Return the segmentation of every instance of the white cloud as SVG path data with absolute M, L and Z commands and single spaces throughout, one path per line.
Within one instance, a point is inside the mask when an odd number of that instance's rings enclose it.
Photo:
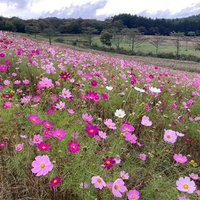
M 183 10 L 187 12 L 188 8 L 195 7 L 196 3 L 200 3 L 200 0 L 138 0 L 108 0 L 107 4 L 99 9 L 94 10 L 97 16 L 108 15 L 112 15 L 122 13 L 126 13 L 137 14 L 142 13 L 147 16 L 151 16 L 156 17 L 156 16 L 165 17 L 171 17 L 167 15 L 175 16 Z M 69 8 L 75 8 L 77 7 L 80 11 L 80 6 L 85 5 L 89 5 L 93 6 L 94 3 L 104 1 L 106 0 L 0 0 L 0 11 L 1 15 L 6 16 L 18 16 L 24 18 L 37 18 L 48 13 L 57 13 L 61 10 L 69 10 Z M 198 13 L 195 10 L 194 14 Z M 89 14 L 88 12 L 88 16 L 92 16 Z M 188 15 L 186 13 L 183 15 Z M 93 14 L 94 18 L 96 16 Z

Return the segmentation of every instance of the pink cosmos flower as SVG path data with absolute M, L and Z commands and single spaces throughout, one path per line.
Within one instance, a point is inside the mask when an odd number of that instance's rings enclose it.
M 30 80 L 27 79 L 23 80 L 23 83 L 26 85 L 30 84 L 29 83 L 29 81 Z
M 181 196 L 179 195 L 177 196 L 178 200 L 190 200 L 185 196 Z
M 89 186 L 88 182 L 81 182 L 80 184 L 80 188 L 83 189 L 89 189 L 90 186 Z
M 37 145 L 38 149 L 42 151 L 48 151 L 51 147 L 52 146 L 48 143 L 44 143 L 42 142 L 38 144 Z
M 39 84 L 41 88 L 53 88 L 54 87 L 54 83 L 53 85 L 52 80 L 45 77 L 42 77 L 40 82 L 37 84 Z
M 65 102 L 59 101 L 61 102 L 57 103 L 55 107 L 60 110 L 63 110 L 65 107 Z
M 121 171 L 120 173 L 120 177 L 124 180 L 128 180 L 129 178 L 129 174 L 124 171 Z
M 111 129 L 115 130 L 116 128 L 115 123 L 111 120 L 113 119 L 106 119 L 104 122 L 105 125 L 110 129 Z
M 66 133 L 63 129 L 60 129 L 56 128 L 56 129 L 51 131 L 52 136 L 60 140 L 61 140 L 65 137 Z
M 177 135 L 175 131 L 171 130 L 165 130 L 164 137 L 164 141 L 167 142 L 171 143 L 175 143 L 177 139 Z
M 113 182 L 107 182 L 106 185 L 107 188 L 111 190 L 112 190 L 112 188 Z
M 46 120 L 43 120 L 42 123 L 43 127 L 46 128 L 51 129 L 53 126 L 54 125 L 50 122 Z
M 75 139 L 78 139 L 79 137 L 79 133 L 77 132 L 75 132 L 71 134 L 71 137 Z
M 38 135 L 34 135 L 32 143 L 34 144 L 38 144 L 42 142 L 43 140 L 40 134 L 36 134 Z
M 68 98 L 68 99 L 72 97 L 71 93 L 68 89 L 67 91 L 65 87 L 62 91 L 62 97 L 64 98 Z
M 145 159 L 146 161 L 146 154 L 142 154 L 141 152 L 140 157 L 140 159 L 144 161 Z
M 136 144 L 137 142 L 137 136 L 136 138 L 135 134 L 131 134 L 127 132 L 126 134 L 125 132 L 125 140 L 131 143 L 132 144 Z
M 29 120 L 34 124 L 40 124 L 41 122 L 39 117 L 37 116 L 39 115 L 30 114 L 28 117 Z
M 20 151 L 22 150 L 24 145 L 22 144 L 16 144 L 15 146 L 15 150 Z
M 194 180 L 198 180 L 199 178 L 198 174 L 192 173 L 188 175 L 191 177 L 189 178 L 192 178 Z
M 176 181 L 176 185 L 178 190 L 183 192 L 187 192 L 187 193 L 191 194 L 196 190 L 196 186 L 194 181 L 191 181 L 189 177 L 180 177 L 179 180 Z
M 114 159 L 116 163 L 116 164 L 120 164 L 121 162 L 120 156 L 118 154 Z
M 146 116 L 143 116 L 142 119 L 141 124 L 145 126 L 152 126 L 152 122 L 148 119 L 150 118 Z
M 122 123 L 123 127 L 124 128 L 120 128 L 120 131 L 125 132 L 133 132 L 135 129 L 135 127 L 130 124 L 124 123 Z
M 31 171 L 33 171 L 31 172 L 37 175 L 35 176 L 43 176 L 45 175 L 53 169 L 53 165 L 50 161 L 48 155 L 44 155 L 42 156 L 37 156 L 33 162 L 32 163 L 32 167 L 33 167 Z
M 187 157 L 182 155 L 183 154 L 174 154 L 173 159 L 174 157 L 174 160 L 178 163 L 183 163 L 187 162 Z
M 136 190 L 130 190 L 127 194 L 128 200 L 138 200 L 140 197 L 139 192 Z
M 68 150 L 72 153 L 77 153 L 79 151 L 80 147 L 79 143 L 77 141 L 73 141 L 71 140 L 68 144 Z
M 103 139 L 106 139 L 107 137 L 106 133 L 102 131 L 100 131 L 98 132 L 99 136 Z
M 55 186 L 60 185 L 58 184 L 62 181 L 61 180 L 60 176 L 56 176 L 52 178 L 50 182 L 50 186 L 54 188 Z
M 82 118 L 84 121 L 88 121 L 89 122 L 93 120 L 92 116 L 87 114 L 88 113 L 84 113 L 82 114 Z
M 73 114 L 75 113 L 73 109 L 67 109 L 67 112 L 72 115 Z
M 104 188 L 102 187 L 106 187 L 106 184 L 103 179 L 99 176 L 93 176 L 91 180 L 91 181 L 95 188 L 99 188 L 101 190 Z
M 125 184 L 123 180 L 121 178 L 117 178 L 119 179 L 116 179 L 112 186 L 112 192 L 114 196 L 114 197 L 118 197 L 121 198 L 122 196 L 121 192 L 122 193 L 123 193 L 127 191 L 127 188 L 123 185 Z

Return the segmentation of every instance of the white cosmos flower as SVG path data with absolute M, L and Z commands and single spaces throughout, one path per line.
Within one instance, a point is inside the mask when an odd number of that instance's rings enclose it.
M 140 92 L 143 93 L 146 91 L 137 87 L 134 87 L 135 90 Z
M 123 118 L 126 114 L 124 113 L 126 112 L 121 109 L 115 111 L 115 116 L 119 118 Z
M 160 93 L 162 91 L 160 89 L 153 87 L 149 87 L 149 90 L 154 93 Z
M 106 89 L 110 91 L 114 88 L 111 86 L 106 86 Z

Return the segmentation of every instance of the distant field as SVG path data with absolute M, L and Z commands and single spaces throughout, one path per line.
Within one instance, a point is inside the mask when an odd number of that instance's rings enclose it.
M 86 36 L 84 35 L 74 35 L 64 34 L 53 38 L 53 41 L 55 41 L 59 38 L 61 38 L 65 41 L 62 43 L 72 45 L 76 40 L 77 42 L 76 46 L 80 47 L 84 47 L 88 45 L 88 41 Z M 192 37 L 188 38 L 187 36 L 186 40 L 184 39 L 181 41 L 180 54 L 189 55 L 200 57 L 200 51 L 195 51 L 195 48 L 196 38 Z M 174 37 L 168 36 L 160 36 L 163 40 L 162 44 L 159 48 L 159 53 L 176 53 L 176 48 L 173 42 Z M 145 53 L 151 53 L 155 54 L 156 50 L 154 46 L 150 43 L 154 38 L 156 36 L 144 36 L 145 41 L 141 44 L 136 46 L 135 49 L 136 53 L 138 51 Z M 100 47 L 104 47 L 100 40 L 100 36 L 99 35 L 95 35 L 92 40 L 92 44 Z M 124 41 L 126 40 L 124 38 L 120 44 L 120 47 L 126 50 L 131 50 L 131 45 Z M 45 37 L 40 35 L 36 35 L 38 39 L 45 39 Z M 22 36 L 28 36 L 34 38 L 34 36 L 33 35 L 23 34 L 19 34 Z M 116 48 L 116 46 L 112 44 L 112 48 Z M 186 41 L 187 39 L 187 43 L 186 45 Z

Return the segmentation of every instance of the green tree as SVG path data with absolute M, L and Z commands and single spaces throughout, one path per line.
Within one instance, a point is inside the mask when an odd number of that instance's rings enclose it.
M 48 37 L 49 43 L 50 46 L 52 43 L 53 36 L 54 38 L 57 34 L 58 36 L 58 32 L 57 32 L 51 27 L 44 29 L 42 33 L 44 36 Z
M 86 36 L 88 40 L 89 45 L 91 48 L 92 44 L 93 35 L 98 32 L 98 30 L 94 28 L 90 27 L 87 27 L 83 29 L 83 32 Z
M 113 38 L 112 34 L 106 31 L 104 31 L 100 37 L 101 43 L 102 41 L 103 45 L 110 46 L 111 48 L 112 42 L 112 36 Z

